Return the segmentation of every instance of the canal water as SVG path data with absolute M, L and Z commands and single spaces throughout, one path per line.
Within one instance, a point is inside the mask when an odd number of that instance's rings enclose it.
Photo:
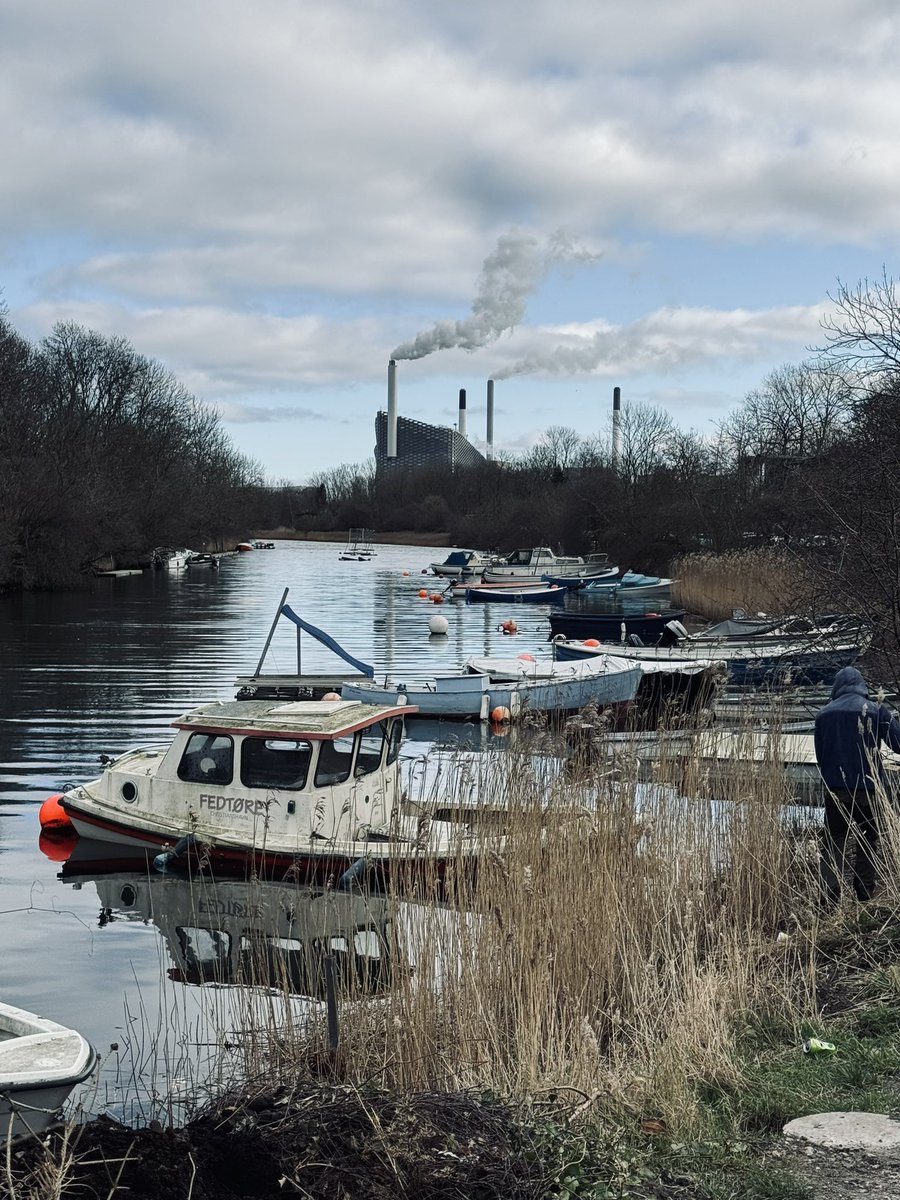
M 24 595 L 0 599 L 0 998 L 79 1029 L 102 1052 L 103 1064 L 87 1105 L 138 1120 L 160 1115 L 152 1092 L 177 1081 L 182 1065 L 180 1048 L 165 1044 L 173 1030 L 199 1030 L 206 1019 L 206 990 L 191 982 L 183 938 L 165 913 L 180 904 L 177 885 L 161 878 L 142 887 L 140 878 L 68 873 L 39 846 L 38 810 L 47 796 L 100 773 L 99 756 L 171 739 L 171 720 L 198 702 L 233 698 L 235 677 L 254 672 L 284 587 L 294 611 L 334 636 L 352 654 L 375 667 L 376 678 L 410 681 L 454 669 L 470 654 L 549 654 L 546 607 L 444 604 L 439 607 L 418 593 L 441 591 L 443 582 L 421 572 L 448 551 L 424 547 L 379 546 L 371 561 L 340 562 L 342 544 L 279 540 L 275 548 L 225 558 L 219 571 L 200 570 L 95 580 L 87 593 Z M 264 670 L 286 674 L 296 669 L 296 630 L 282 620 Z M 302 670 L 312 672 L 344 669 L 328 650 L 304 636 Z M 239 914 L 247 899 L 223 883 L 222 892 L 203 904 Z M 407 746 L 409 756 L 426 759 L 432 732 L 424 730 Z M 428 621 L 438 612 L 449 620 L 447 636 L 431 636 Z M 225 953 L 218 945 L 188 947 L 195 957 Z M 520 630 L 510 639 L 499 626 L 513 614 Z M 165 1046 L 164 1081 L 159 1078 L 159 1045 Z

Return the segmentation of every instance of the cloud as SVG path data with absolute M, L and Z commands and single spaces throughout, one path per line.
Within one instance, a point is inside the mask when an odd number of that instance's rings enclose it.
M 624 326 L 598 321 L 576 326 L 530 330 L 507 348 L 515 360 L 495 372 L 497 379 L 523 374 L 570 375 L 598 373 L 611 376 L 682 369 L 725 358 L 751 360 L 779 345 L 793 349 L 817 337 L 826 308 L 822 305 L 787 307 L 755 312 L 746 310 L 718 311 L 696 308 L 663 308 Z
M 228 402 L 219 402 L 214 406 L 223 421 L 230 424 L 271 423 L 291 422 L 301 420 L 329 421 L 339 419 L 316 411 L 310 408 L 286 405 L 280 406 L 269 406 Z

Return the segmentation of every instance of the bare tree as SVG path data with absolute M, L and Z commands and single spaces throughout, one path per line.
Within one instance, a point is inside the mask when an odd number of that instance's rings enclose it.
M 665 463 L 667 450 L 675 433 L 675 427 L 671 416 L 663 409 L 656 406 L 644 404 L 625 404 L 621 410 L 620 425 L 620 454 L 618 462 L 619 475 L 625 485 L 633 490 L 640 480 Z
M 884 268 L 880 280 L 871 282 L 866 278 L 852 288 L 839 280 L 837 292 L 828 296 L 835 307 L 835 312 L 822 320 L 826 343 L 822 351 L 834 357 L 847 368 L 865 377 L 900 371 L 900 296 L 895 283 Z
M 748 458 L 801 458 L 822 453 L 832 445 L 846 430 L 852 410 L 853 388 L 845 373 L 826 363 L 815 361 L 796 365 L 787 364 L 770 373 L 759 388 L 749 393 L 744 403 L 718 426 L 720 435 L 736 463 Z

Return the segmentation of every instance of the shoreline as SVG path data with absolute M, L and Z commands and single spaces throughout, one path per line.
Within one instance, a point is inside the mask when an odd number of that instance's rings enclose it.
M 395 531 L 382 533 L 373 533 L 372 543 L 382 545 L 415 545 L 441 548 L 455 545 L 449 533 L 406 531 Z M 300 540 L 322 542 L 331 542 L 342 545 L 347 543 L 346 531 L 304 530 L 291 530 L 281 529 L 255 531 L 250 535 L 252 539 L 267 540 Z

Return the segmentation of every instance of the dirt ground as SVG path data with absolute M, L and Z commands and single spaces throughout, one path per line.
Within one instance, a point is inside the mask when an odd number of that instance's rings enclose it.
M 58 1137 L 42 1163 L 37 1147 L 18 1154 L 15 1161 L 17 1200 L 44 1200 L 44 1196 L 97 1197 L 114 1200 L 256 1200 L 297 1195 L 312 1200 L 394 1200 L 398 1196 L 436 1200 L 537 1200 L 547 1195 L 548 1174 L 527 1127 L 520 1124 L 511 1108 L 470 1095 L 424 1095 L 398 1097 L 339 1087 L 237 1099 L 179 1131 L 153 1127 L 136 1131 L 101 1117 L 75 1132 L 72 1162 L 62 1191 L 47 1185 L 47 1162 L 59 1162 L 61 1154 Z M 0 1195 L 5 1193 L 0 1169 Z
M 808 1187 L 815 1200 L 879 1200 L 883 1198 L 900 1198 L 900 1155 L 880 1156 L 858 1151 L 841 1151 L 788 1142 L 784 1147 L 771 1152 L 770 1156 L 779 1167 L 786 1169 Z

